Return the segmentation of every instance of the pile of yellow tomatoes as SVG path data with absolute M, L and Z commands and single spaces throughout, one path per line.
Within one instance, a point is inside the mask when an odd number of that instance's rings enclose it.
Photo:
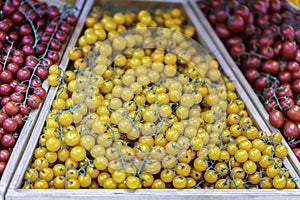
M 125 13 L 106 10 L 102 12 L 99 7 L 94 7 L 86 21 L 86 28 L 83 34 L 78 40 L 78 47 L 74 47 L 68 52 L 73 65 L 61 76 L 60 68 L 56 65 L 50 66 L 48 82 L 51 86 L 60 86 L 48 114 L 31 163 L 24 176 L 22 188 L 63 188 L 68 189 L 91 188 L 118 189 L 123 188 L 135 189 L 146 188 L 160 189 L 167 188 L 214 188 L 219 189 L 240 188 L 279 188 L 296 188 L 295 183 L 282 161 L 287 155 L 287 148 L 281 144 L 282 137 L 280 133 L 274 132 L 269 136 L 254 125 L 243 101 L 238 96 L 234 83 L 219 71 L 218 62 L 208 54 L 197 55 L 197 50 L 187 38 L 195 36 L 195 28 L 188 24 L 180 9 L 175 8 L 163 10 L 158 8 L 151 12 L 144 10 Z M 146 27 L 165 27 L 170 29 L 158 29 L 159 34 L 166 35 L 171 39 L 156 41 Z M 175 43 L 174 49 L 157 48 L 156 44 L 168 47 L 170 41 Z M 123 32 L 133 28 L 140 34 L 123 34 Z M 151 48 L 140 48 L 144 42 L 155 45 Z M 185 52 L 182 56 L 172 52 L 175 48 L 175 52 Z

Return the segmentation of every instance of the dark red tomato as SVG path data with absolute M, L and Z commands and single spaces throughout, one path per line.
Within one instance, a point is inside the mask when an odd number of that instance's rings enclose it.
M 4 105 L 5 107 L 5 104 L 9 102 L 10 100 L 11 102 L 10 96 L 5 96 L 7 97 L 2 97 L 1 102 L 1 106 L 3 107 L 2 110 L 3 108 L 6 114 L 5 108 Z
M 283 130 L 285 137 L 291 137 L 296 139 L 299 138 L 299 131 L 298 127 L 296 123 L 290 120 L 287 120 L 284 125 Z
M 14 31 L 11 31 L 8 36 L 9 36 L 10 41 L 12 41 L 16 43 L 20 41 L 19 40 L 20 38 L 18 33 Z
M 26 57 L 26 63 L 25 61 L 26 66 L 28 66 L 32 68 L 34 68 L 38 63 L 38 59 L 34 56 L 31 55 Z
M 19 113 L 24 116 L 25 116 L 29 115 L 30 111 L 29 107 L 27 106 L 29 105 L 24 104 L 20 104 L 19 107 Z
M 27 104 L 30 108 L 34 109 L 38 108 L 41 103 L 41 99 L 38 95 L 32 94 L 31 96 L 30 94 L 27 100 Z
M 0 162 L 0 175 L 2 175 L 6 167 L 6 166 L 5 162 Z
M 50 44 L 50 49 L 56 51 L 60 51 L 62 47 L 62 43 L 58 40 L 52 40 Z
M 26 84 L 20 84 L 16 86 L 15 91 L 16 92 L 20 93 L 24 95 L 25 95 L 25 93 L 28 87 Z
M 209 21 L 212 25 L 215 25 L 217 23 L 217 19 L 215 14 L 213 13 L 209 13 L 207 17 Z
M 292 86 L 292 90 L 296 93 L 300 94 L 300 79 L 298 79 L 294 81 Z
M 294 71 L 292 72 L 292 76 L 293 80 L 295 80 L 300 79 L 300 70 L 296 71 Z
M 258 39 L 256 37 L 252 37 L 250 38 L 246 41 L 249 48 L 257 49 L 258 47 Z
M 234 33 L 240 33 L 244 31 L 245 27 L 245 22 L 242 16 L 235 14 L 233 15 L 228 17 L 227 20 L 227 26 L 230 31 Z
M 298 62 L 294 61 L 289 61 L 291 62 L 288 62 L 284 69 L 285 70 L 289 72 L 299 71 L 300 70 L 300 66 Z
M 18 92 L 15 92 L 11 94 L 10 99 L 15 102 L 18 103 L 22 103 L 24 100 L 24 95 L 22 93 Z
M 233 45 L 230 49 L 231 56 L 236 60 L 237 59 L 244 53 L 245 53 L 246 49 L 246 47 L 244 43 L 240 43 L 240 44 Z
M 285 40 L 282 44 L 281 54 L 284 59 L 291 60 L 295 58 L 297 54 L 297 46 L 296 42 L 292 42 L 292 41 Z
M 66 15 L 65 19 L 68 23 L 69 24 L 74 26 L 76 24 L 77 20 L 76 16 L 69 14 L 67 15 Z
M 33 45 L 35 41 L 33 40 L 35 40 L 33 36 L 31 35 L 26 35 L 22 38 L 21 43 L 22 45 L 29 44 L 29 45 Z
M 37 87 L 41 87 L 42 85 L 42 81 L 36 78 L 35 78 L 31 80 L 30 87 L 34 88 Z
M 287 83 L 282 84 L 277 90 L 276 93 L 278 97 L 287 97 L 292 98 L 294 97 L 293 94 L 291 87 L 291 85 Z
M 225 24 L 217 23 L 215 27 L 215 30 L 217 34 L 220 38 L 226 38 L 230 37 L 230 32 L 228 28 Z
M 13 92 L 13 88 L 10 88 L 12 87 L 8 84 L 1 84 L 0 87 L 0 95 L 4 96 L 8 96 Z
M 45 98 L 47 93 L 46 94 L 46 90 L 42 87 L 38 87 L 33 89 L 33 94 L 37 95 L 42 99 L 44 99 Z
M 229 48 L 233 46 L 233 45 L 240 44 L 243 42 L 242 38 L 238 36 L 233 36 L 229 38 L 225 41 L 226 46 Z
M 249 16 L 250 12 L 248 7 L 245 5 L 240 5 L 235 9 L 234 8 L 233 13 L 238 15 L 242 16 L 244 20 L 247 20 Z
M 255 2 L 251 4 L 251 8 L 253 9 L 254 13 L 266 14 L 267 12 L 266 6 L 265 5 L 263 1 L 255 1 Z
M 290 119 L 295 122 L 300 122 L 300 107 L 296 105 L 292 105 L 294 106 L 291 106 L 291 108 L 287 110 L 287 115 L 289 118 Z
M 51 33 L 47 32 L 46 32 L 42 35 L 40 35 L 40 41 L 44 43 L 48 43 L 51 37 Z
M 70 34 L 72 30 L 72 27 L 68 24 L 63 22 L 60 26 L 60 28 L 59 26 L 60 30 L 67 34 Z
M 288 25 L 283 25 L 280 30 L 281 35 L 283 39 L 292 41 L 293 39 L 294 41 L 295 35 L 294 28 L 292 26 Z
M 262 33 L 264 33 L 261 35 L 271 35 L 272 39 L 273 38 L 277 35 L 278 30 L 277 32 L 278 27 L 274 25 L 272 26 L 270 26 L 264 29 Z
M 45 29 L 46 34 L 47 33 L 51 33 L 52 34 L 55 30 L 55 26 L 53 25 L 47 25 Z
M 294 148 L 292 149 L 295 155 L 300 162 L 300 148 Z
M 261 68 L 262 71 L 269 74 L 273 75 L 277 75 L 279 73 L 280 69 L 280 63 L 278 61 L 274 60 L 268 60 L 264 62 L 263 61 Z
M 12 132 L 16 130 L 17 126 L 17 125 L 16 121 L 11 118 L 8 118 L 4 120 L 3 123 L 3 127 L 6 132 Z
M 0 127 L 2 127 L 3 122 L 7 117 L 8 116 L 4 113 L 0 112 Z
M 16 75 L 18 70 L 19 70 L 19 68 L 18 64 L 14 63 L 11 63 L 7 65 L 6 69 L 12 73 L 14 75 Z
M 67 39 L 67 35 L 61 31 L 57 31 L 55 34 L 55 38 L 59 40 L 61 43 L 65 43 Z
M 266 28 L 267 26 L 268 28 L 269 16 L 268 14 L 264 14 L 264 15 L 257 16 L 255 19 L 255 22 L 258 27 L 262 29 Z
M 8 162 L 8 161 L 10 157 L 10 152 L 6 149 L 2 149 L 0 152 L 0 162 L 6 162 L 4 163 Z
M 292 80 L 292 73 L 287 71 L 282 71 L 278 74 L 278 78 L 281 83 L 290 83 Z
M 266 36 L 268 35 L 266 35 L 261 36 L 258 40 L 258 46 L 260 47 L 269 46 L 273 46 L 274 42 L 273 36 L 271 35 Z
M 7 70 L 3 70 L 0 75 L 0 81 L 4 83 L 10 83 L 13 79 L 13 75 L 11 71 Z
M 49 9 L 48 13 L 48 17 L 51 19 L 53 19 L 57 17 L 58 16 L 60 16 L 60 13 L 57 7 L 55 6 L 49 6 L 48 9 Z
M 17 77 L 20 82 L 27 80 L 29 80 L 31 76 L 31 73 L 29 69 L 19 69 L 17 73 Z
M 12 62 L 17 64 L 19 67 L 23 66 L 24 62 L 24 58 L 20 56 L 13 56 L 12 58 Z
M 19 112 L 19 108 L 17 104 L 15 102 L 11 101 L 7 103 L 6 102 L 5 107 L 6 113 L 9 115 L 14 115 L 18 113 Z
M 48 75 L 48 70 L 41 66 L 40 66 L 36 69 L 35 73 L 39 78 L 43 80 L 47 79 Z
M 7 32 L 9 31 L 9 25 L 3 20 L 1 21 L 0 22 L 0 31 Z
M 59 60 L 59 53 L 56 51 L 49 51 L 47 54 L 47 58 L 51 59 L 54 63 L 57 63 Z
M 245 58 L 242 63 L 243 70 L 244 69 L 256 69 L 260 67 L 261 66 L 261 62 L 260 59 L 256 56 L 253 55 L 249 56 L 245 57 Z
M 263 59 L 266 60 L 272 60 L 275 54 L 272 47 L 268 46 L 262 46 L 264 47 L 260 48 L 259 53 L 263 56 L 265 56 L 261 58 Z
M 24 15 L 19 11 L 18 11 L 14 13 L 12 17 L 12 19 L 14 22 L 14 23 L 18 25 L 22 23 L 25 19 Z
M 247 37 L 249 37 L 253 36 L 256 30 L 256 27 L 251 23 L 247 23 L 249 24 L 246 24 L 245 28 L 244 33 Z
M 273 110 L 273 111 L 269 113 L 269 120 L 272 125 L 276 128 L 281 128 L 284 124 L 284 116 L 282 112 L 278 110 Z
M 278 105 L 275 99 L 270 100 L 272 101 L 267 101 L 264 103 L 264 107 L 268 113 L 269 112 L 270 112 L 275 109 L 278 109 Z
M 28 44 L 25 44 L 22 48 L 22 50 L 26 56 L 33 55 L 34 54 L 36 50 L 35 49 L 32 45 Z
M 14 80 L 8 84 L 13 88 L 14 90 L 15 88 L 15 87 L 20 83 L 16 80 Z
M 37 25 L 40 29 L 44 29 L 46 27 L 46 23 L 45 19 L 41 18 L 39 18 L 36 23 Z
M 45 53 L 46 49 L 46 45 L 42 43 L 38 43 L 40 44 L 37 44 L 36 49 L 36 53 L 39 55 L 41 55 Z
M 263 93 L 264 99 L 267 100 L 268 100 L 274 97 L 275 93 L 273 89 L 271 88 L 266 89 Z
M 246 79 L 251 83 L 255 82 L 258 77 L 259 77 L 259 72 L 255 69 L 251 68 L 253 69 L 250 69 L 246 70 L 245 75 Z
M 289 109 L 293 106 L 294 106 L 295 103 L 293 99 L 291 98 L 282 98 L 284 99 L 280 99 L 280 103 L 282 111 L 285 113 L 286 113 L 288 109 Z
M 3 31 L 0 31 L 0 42 L 1 42 L 5 43 L 6 41 L 7 33 Z
M 214 12 L 214 14 L 216 18 L 216 22 L 218 23 L 222 23 L 226 22 L 227 16 L 228 13 L 226 12 L 224 8 L 217 8 Z
M 29 24 L 25 24 L 21 26 L 19 30 L 19 33 L 21 37 L 22 37 L 26 35 L 32 35 L 33 33 L 31 26 Z
M 272 12 L 276 13 L 280 12 L 281 8 L 281 1 L 279 0 L 270 0 L 270 6 L 269 10 Z
M 262 91 L 269 86 L 270 86 L 270 82 L 268 81 L 267 77 L 263 76 L 261 76 L 257 78 L 255 82 L 255 88 L 261 91 Z
M 23 116 L 21 114 L 17 114 L 12 117 L 17 123 L 17 127 L 21 127 L 24 125 Z
M 269 18 L 270 23 L 277 24 L 275 25 L 280 25 L 282 21 L 282 15 L 281 17 L 280 13 L 272 13 Z
M 41 65 L 42 65 L 47 68 L 49 68 L 53 63 L 52 58 L 51 60 L 48 56 L 47 58 L 43 58 L 42 62 L 41 60 Z
M 7 134 L 3 136 L 1 140 L 2 147 L 6 148 L 10 148 L 14 147 L 14 146 L 16 142 L 15 137 L 14 139 L 13 135 L 9 134 Z

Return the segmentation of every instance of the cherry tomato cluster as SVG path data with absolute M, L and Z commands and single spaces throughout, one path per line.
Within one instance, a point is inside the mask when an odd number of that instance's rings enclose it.
M 46 91 L 42 86 L 43 81 L 48 77 L 48 68 L 54 63 L 59 62 L 59 52 L 62 48 L 62 44 L 66 42 L 67 36 L 72 31 L 72 26 L 76 23 L 76 19 L 73 15 L 74 8 L 67 6 L 60 8 L 55 6 L 51 6 L 44 2 L 38 2 L 34 0 L 9 0 L 0 2 L 0 77 L 0 138 L 1 142 L 0 147 L 0 177 L 2 174 L 8 161 L 13 148 L 31 109 L 37 109 L 46 95 Z
M 144 10 L 135 13 L 131 12 L 125 13 L 108 10 L 103 11 L 98 7 L 94 7 L 90 15 L 86 20 L 86 29 L 78 41 L 79 47 L 72 48 L 69 52 L 69 59 L 74 61 L 63 77 L 59 76 L 59 67 L 55 65 L 51 66 L 52 84 L 57 85 L 61 82 L 51 109 L 46 117 L 46 121 L 31 162 L 25 173 L 22 188 L 29 189 L 63 188 L 67 189 L 92 188 L 114 189 L 165 188 L 296 188 L 296 186 L 287 169 L 283 166 L 282 159 L 287 156 L 287 148 L 280 143 L 282 138 L 280 133 L 274 132 L 269 136 L 264 132 L 257 129 L 246 110 L 245 103 L 239 98 L 234 84 L 220 72 L 218 62 L 208 54 L 197 54 L 196 48 L 178 30 L 192 37 L 195 31 L 193 27 L 186 24 L 180 9 L 175 8 L 163 10 L 159 8 L 151 12 Z M 159 37 L 154 37 L 146 27 L 155 27 L 165 26 L 171 29 L 158 29 Z M 175 43 L 174 49 L 154 48 Z M 132 28 L 137 28 L 132 32 L 116 34 Z M 185 54 L 179 55 L 171 52 L 175 49 Z M 148 43 L 148 48 L 140 48 L 143 44 Z M 161 39 L 161 35 L 167 35 L 167 40 Z
M 299 47 L 300 41 L 300 30 L 299 26 L 300 12 L 293 9 L 286 0 L 241 1 L 229 0 L 215 0 L 210 2 L 202 1 L 198 5 L 206 14 L 208 19 L 215 29 L 217 34 L 223 41 L 231 55 L 243 72 L 246 78 L 256 91 L 269 115 L 270 123 L 275 127 L 280 129 L 288 141 L 298 159 L 300 160 L 300 74 L 300 51 Z

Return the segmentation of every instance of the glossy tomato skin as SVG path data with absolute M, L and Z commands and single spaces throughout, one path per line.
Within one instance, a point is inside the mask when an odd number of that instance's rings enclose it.
M 284 125 L 283 130 L 284 134 L 287 138 L 291 137 L 292 138 L 298 139 L 299 137 L 299 130 L 297 125 L 298 124 L 290 120 L 287 120 Z
M 287 116 L 292 120 L 296 122 L 300 122 L 300 107 L 296 105 L 291 106 L 287 111 Z
M 8 161 L 10 157 L 10 152 L 6 149 L 4 149 L 0 151 L 0 162 L 6 162 L 4 163 L 8 162 Z
M 221 23 L 217 23 L 215 27 L 215 30 L 217 34 L 220 38 L 227 38 L 231 36 L 229 35 L 231 35 L 229 30 L 227 26 L 225 24 Z
M 234 33 L 239 33 L 244 31 L 245 27 L 245 22 L 242 16 L 238 15 L 239 14 L 235 14 L 233 15 L 228 17 L 227 20 L 227 26 L 230 31 Z
M 262 65 L 261 70 L 266 73 L 273 75 L 277 75 L 279 73 L 280 69 L 280 63 L 278 61 L 274 60 L 268 60 L 262 63 Z
M 282 45 L 281 54 L 284 59 L 291 60 L 295 58 L 297 54 L 297 46 L 296 42 L 292 42 L 287 40 L 285 40 Z
M 269 115 L 269 120 L 272 125 L 276 128 L 281 128 L 284 124 L 284 116 L 282 112 L 278 110 L 274 110 L 270 112 Z
M 10 148 L 14 147 L 14 146 L 16 142 L 15 137 L 14 139 L 13 135 L 9 134 L 7 134 L 3 136 L 1 140 L 2 147 L 6 148 Z

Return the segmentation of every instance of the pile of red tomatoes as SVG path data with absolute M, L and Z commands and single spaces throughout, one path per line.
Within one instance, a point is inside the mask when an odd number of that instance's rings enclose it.
M 222 40 L 233 58 L 241 69 L 249 83 L 251 84 L 262 101 L 266 110 L 269 114 L 270 123 L 275 127 L 281 130 L 288 141 L 296 156 L 300 161 L 300 57 L 300 11 L 297 11 L 290 6 L 287 0 L 254 0 L 248 1 L 226 0 L 199 1 L 199 6 L 205 13 L 208 19 L 218 35 Z
M 76 22 L 76 18 L 74 15 L 74 8 L 66 6 L 59 8 L 48 4 L 44 2 L 38 2 L 34 0 L 8 0 L 0 2 L 0 142 L 0 177 L 4 171 L 16 141 L 31 110 L 39 107 L 46 95 L 46 91 L 42 86 L 43 81 L 47 79 L 49 66 L 59 61 L 59 52 L 62 48 L 63 43 L 67 42 L 67 35 L 71 33 L 72 27 Z

